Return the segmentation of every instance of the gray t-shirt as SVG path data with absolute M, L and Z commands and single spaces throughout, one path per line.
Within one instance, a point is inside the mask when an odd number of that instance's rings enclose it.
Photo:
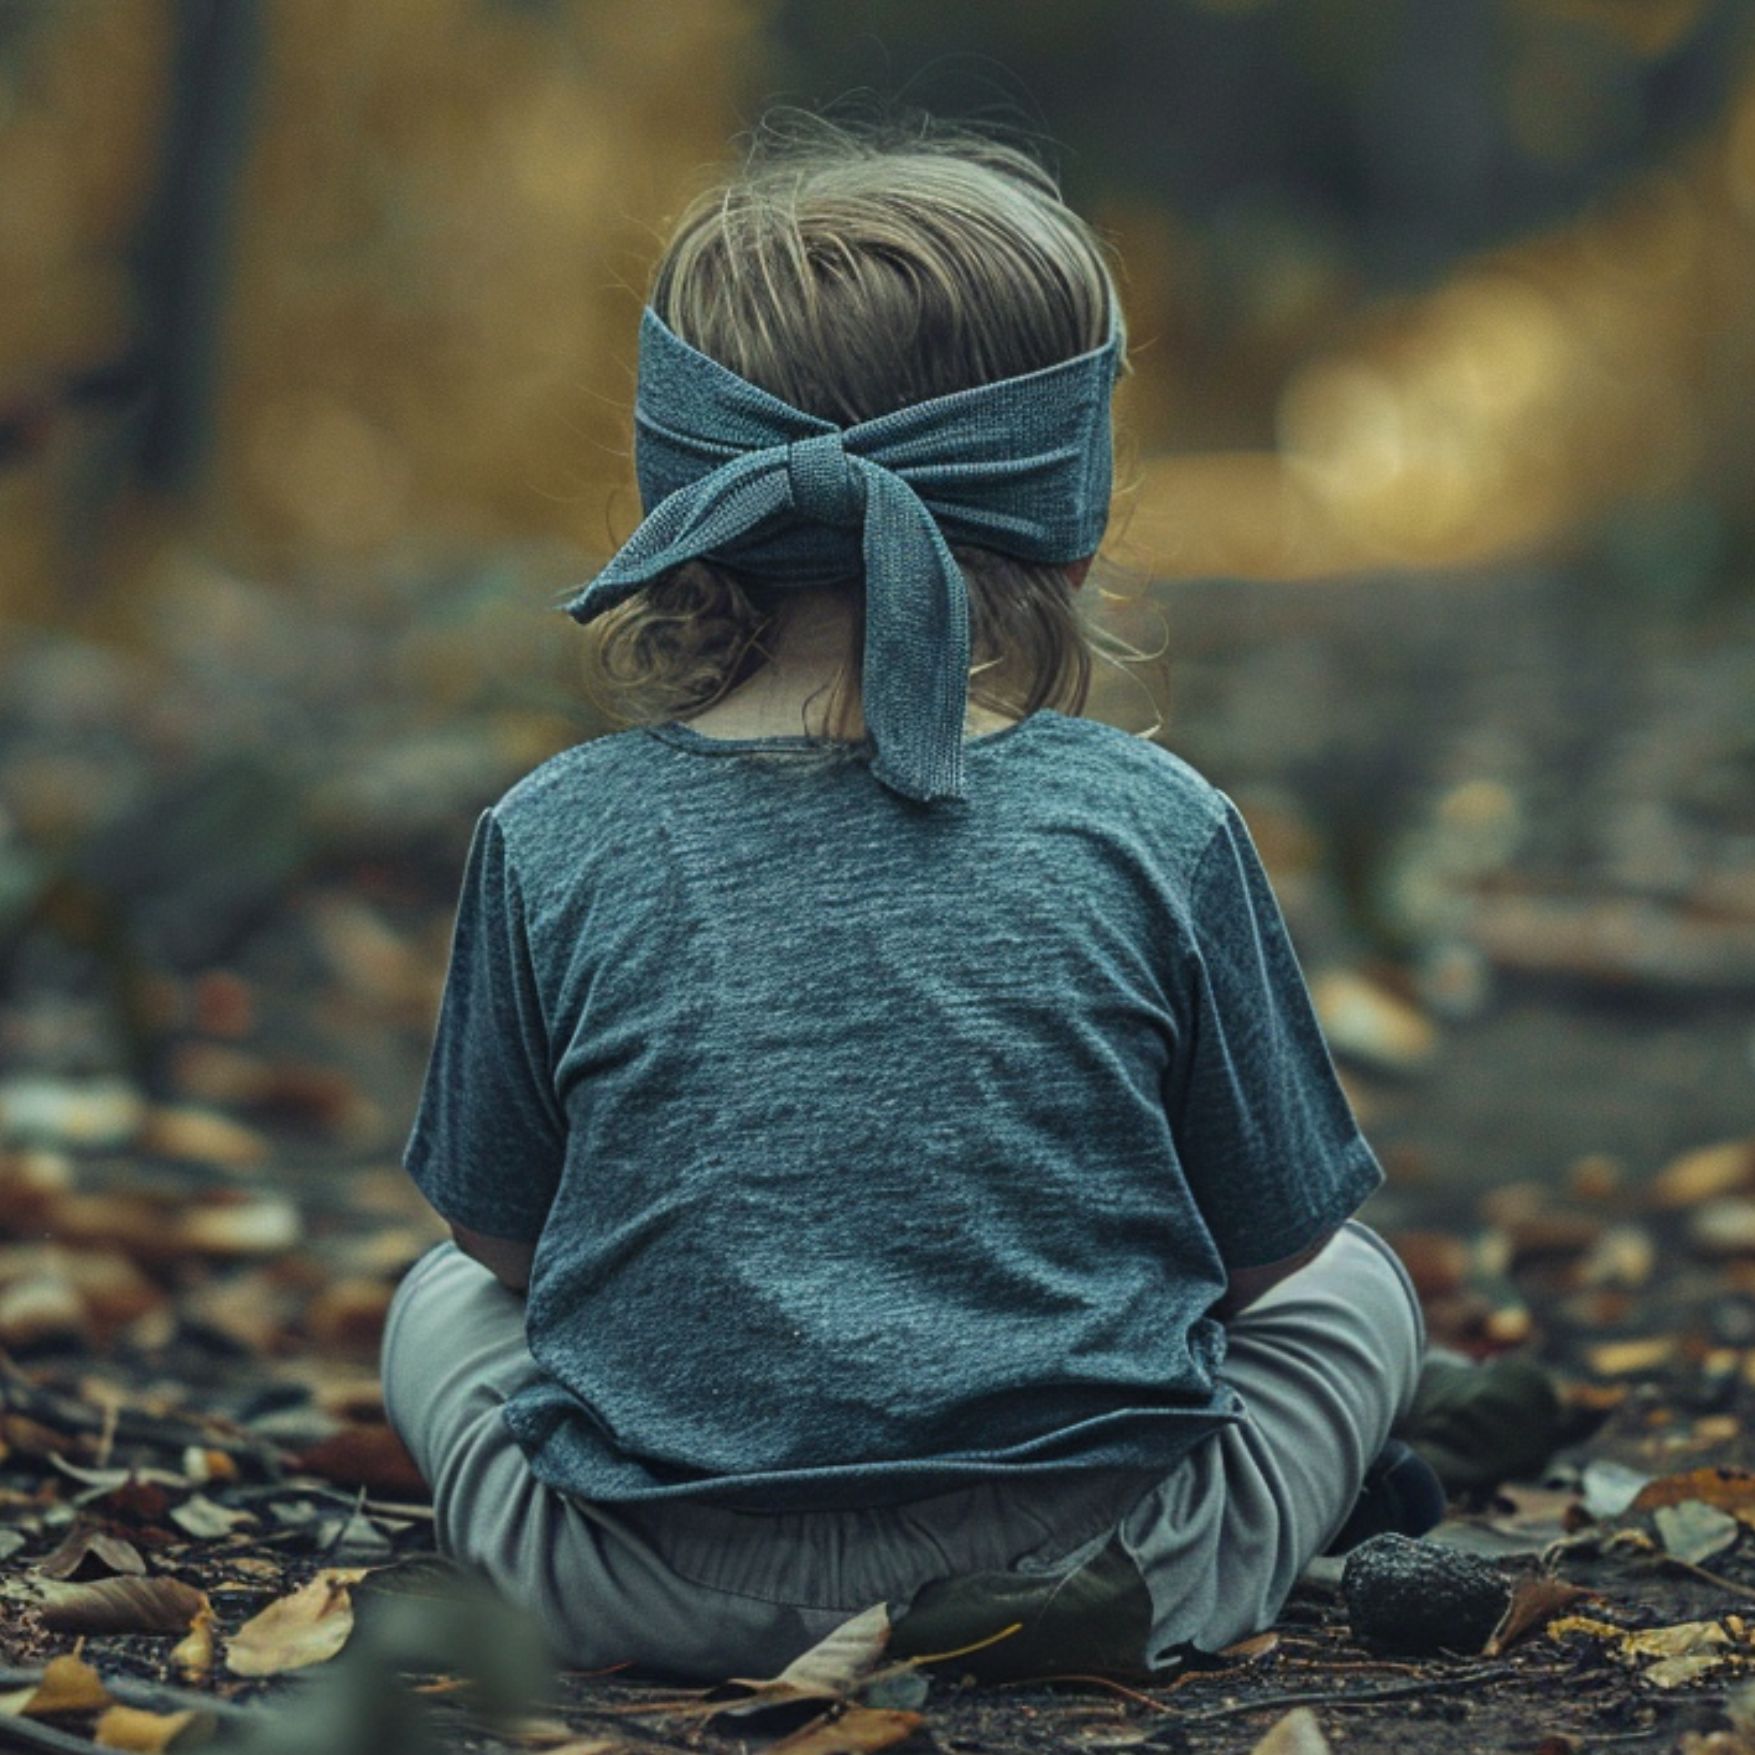
M 610 1501 L 686 1496 L 772 1509 L 885 1504 L 1003 1475 L 1097 1467 L 1166 1468 L 1240 1409 L 1219 1381 L 1226 1331 L 1208 1313 L 1232 1269 L 1292 1256 L 1353 1212 L 1383 1177 L 1339 1086 L 1268 879 L 1234 803 L 1173 753 L 1117 728 L 1046 709 L 967 744 L 968 799 L 916 807 L 873 780 L 864 749 L 804 737 L 714 740 L 679 722 L 604 735 L 548 759 L 479 817 L 467 860 L 436 1037 L 404 1164 L 442 1216 L 489 1236 L 536 1241 L 526 1334 L 545 1379 L 503 1409 L 538 1478 L 577 1497 Z

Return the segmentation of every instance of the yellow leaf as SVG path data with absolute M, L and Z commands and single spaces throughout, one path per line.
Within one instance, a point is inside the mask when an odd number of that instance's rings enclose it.
M 164 1715 L 116 1704 L 102 1715 L 94 1726 L 96 1747 L 133 1751 L 140 1755 L 159 1755 L 205 1741 L 214 1728 L 213 1714 L 191 1710 Z
M 207 1677 L 213 1666 L 215 1617 L 210 1603 L 205 1600 L 196 1613 L 188 1633 L 172 1650 L 171 1660 L 187 1680 L 194 1681 Z
M 1634 1375 L 1652 1370 L 1667 1362 L 1677 1351 L 1677 1340 L 1669 1335 L 1602 1343 L 1589 1349 L 1585 1357 L 1590 1370 L 1601 1376 Z
M 321 1570 L 297 1591 L 275 1601 L 244 1625 L 228 1643 L 225 1660 L 228 1671 L 242 1676 L 265 1676 L 324 1662 L 342 1650 L 353 1628 L 353 1612 L 349 1587 L 366 1576 L 366 1568 L 341 1568 Z
M 1755 1180 L 1755 1141 L 1742 1138 L 1695 1149 L 1670 1162 L 1654 1176 L 1647 1193 L 1653 1205 L 1662 1208 L 1686 1208 L 1708 1199 L 1748 1189 Z
M 1555 1618 L 1547 1622 L 1544 1630 L 1548 1638 L 1560 1639 L 1574 1633 L 1619 1643 L 1623 1637 L 1625 1630 L 1613 1624 L 1589 1617 L 1573 1615 Z
M 1624 1649 L 1634 1656 L 1660 1658 L 1688 1656 L 1732 1645 L 1731 1637 L 1717 1621 L 1694 1621 L 1674 1624 L 1624 1635 Z
M 1686 1685 L 1715 1670 L 1725 1662 L 1725 1653 L 1704 1652 L 1680 1655 L 1663 1659 L 1649 1666 L 1641 1672 L 1643 1679 L 1658 1688 L 1670 1689 Z
M 41 1679 L 36 1683 L 0 1697 L 0 1715 L 40 1717 L 97 1710 L 110 1704 L 111 1698 L 94 1669 L 77 1656 L 66 1654 L 53 1659 L 45 1666 Z

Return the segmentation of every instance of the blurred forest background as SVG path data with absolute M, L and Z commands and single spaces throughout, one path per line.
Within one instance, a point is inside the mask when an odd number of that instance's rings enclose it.
M 1238 797 L 1268 858 L 1344 1073 L 1406 1217 L 1506 1182 L 1598 1190 L 1755 1127 L 1755 8 L 1743 0 L 1020 0 L 998 7 L 877 0 L 0 0 L 0 1127 L 40 1181 L 329 1166 L 392 1176 L 428 1044 L 472 815 L 548 753 L 609 727 L 578 685 L 578 629 L 550 606 L 639 521 L 628 446 L 637 310 L 668 219 L 769 103 L 914 104 L 1038 137 L 1123 262 L 1137 372 L 1120 393 L 1123 446 L 1104 613 L 1154 661 L 1100 674 L 1093 714 L 1157 736 Z M 251 1247 L 285 1246 L 302 1219 L 275 1208 Z

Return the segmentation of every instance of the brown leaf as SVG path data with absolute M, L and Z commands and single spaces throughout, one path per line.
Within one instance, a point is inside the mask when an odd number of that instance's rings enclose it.
M 1537 1575 L 1522 1578 L 1514 1588 L 1506 1609 L 1483 1647 L 1482 1655 L 1492 1657 L 1500 1655 L 1538 1623 L 1544 1625 L 1563 1609 L 1585 1598 L 1599 1598 L 1601 1594 L 1547 1575 Z
M 1241 1639 L 1221 1650 L 1215 1655 L 1232 1663 L 1239 1664 L 1254 1662 L 1272 1654 L 1277 1649 L 1280 1642 L 1278 1633 L 1271 1630 Z
M 145 1561 L 131 1542 L 96 1528 L 75 1526 L 50 1554 L 38 1562 L 36 1570 L 45 1577 L 64 1581 L 85 1580 L 116 1574 L 143 1576 L 146 1571 Z
M 110 1704 L 111 1698 L 94 1669 L 77 1656 L 66 1654 L 48 1661 L 38 1682 L 0 1697 L 0 1715 L 42 1717 L 97 1710 Z
M 358 1425 L 335 1433 L 298 1457 L 300 1469 L 333 1482 L 383 1495 L 424 1497 L 427 1490 L 415 1462 L 394 1431 L 386 1424 Z
M 350 1588 L 367 1575 L 365 1568 L 335 1568 L 319 1571 L 302 1588 L 272 1603 L 243 1626 L 227 1643 L 226 1669 L 243 1677 L 272 1675 L 326 1661 L 342 1649 L 351 1633 L 354 1619 Z
M 50 1585 L 41 1605 L 43 1626 L 55 1631 L 78 1633 L 183 1633 L 207 1601 L 203 1593 L 189 1585 L 164 1576 L 146 1577 L 119 1576 L 86 1583 Z
M 911 1736 L 924 1721 L 924 1714 L 912 1711 L 855 1705 L 834 1717 L 819 1719 L 769 1745 L 769 1755 L 854 1755 L 886 1748 Z
M 95 1746 L 134 1752 L 138 1755 L 159 1755 L 208 1741 L 215 1726 L 214 1714 L 187 1709 L 167 1715 L 116 1704 L 97 1720 L 94 1735 Z
M 1748 1515 L 1745 1520 L 1755 1519 L 1755 1470 L 1720 1466 L 1699 1468 L 1661 1477 L 1646 1484 L 1632 1501 L 1631 1509 L 1640 1512 L 1655 1510 L 1658 1506 L 1679 1504 L 1688 1500 L 1697 1500 L 1739 1516 Z

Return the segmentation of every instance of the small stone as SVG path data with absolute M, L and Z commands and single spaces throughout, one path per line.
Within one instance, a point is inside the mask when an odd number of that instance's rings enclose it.
M 1481 1651 L 1503 1615 L 1511 1596 L 1507 1581 L 1497 1569 L 1481 1559 L 1429 1541 L 1388 1532 L 1368 1539 L 1349 1554 L 1342 1576 L 1342 1592 L 1353 1634 L 1378 1650 L 1417 1654 L 1446 1650 L 1473 1653 Z

